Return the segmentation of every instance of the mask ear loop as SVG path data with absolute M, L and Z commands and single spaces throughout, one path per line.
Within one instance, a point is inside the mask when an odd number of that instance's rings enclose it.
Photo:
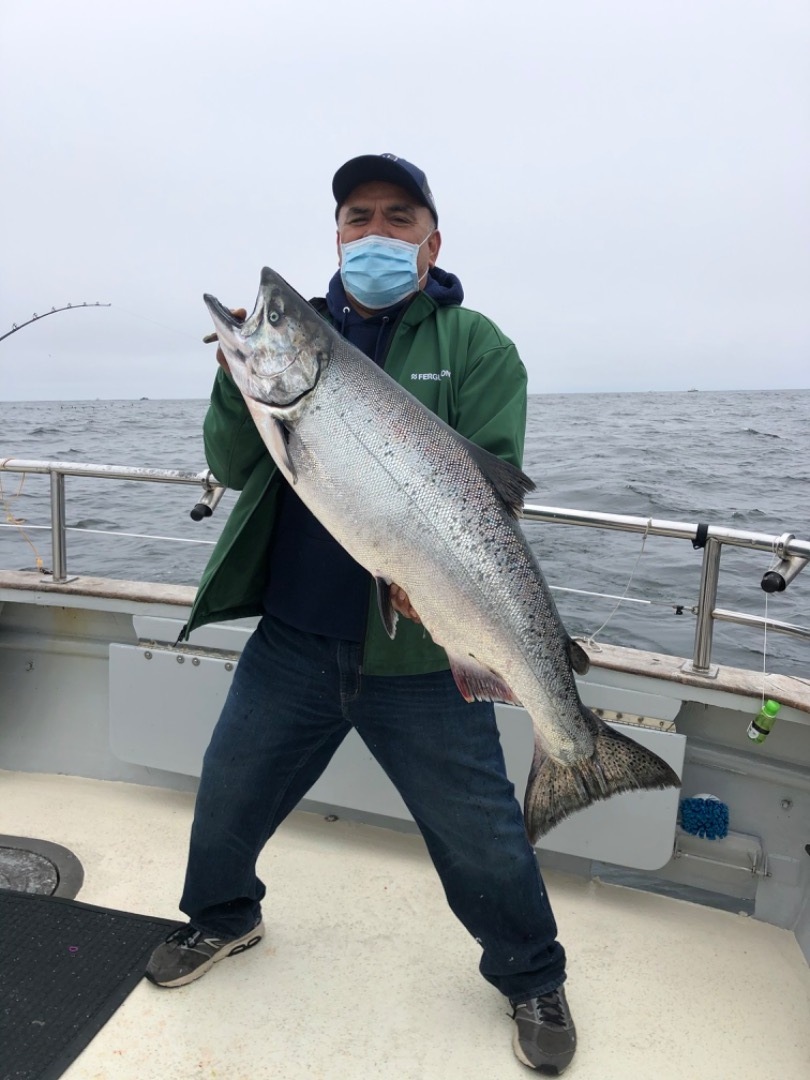
M 437 230 L 437 228 L 433 227 L 424 239 L 418 246 L 419 251 Z M 422 282 L 429 274 L 431 268 L 429 264 L 428 267 L 423 275 L 417 277 L 417 285 L 420 286 Z

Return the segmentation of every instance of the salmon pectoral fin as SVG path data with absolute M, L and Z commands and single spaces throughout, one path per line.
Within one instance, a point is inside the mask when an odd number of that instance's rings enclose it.
M 390 639 L 395 639 L 397 623 L 399 616 L 391 601 L 390 588 L 390 581 L 380 576 L 375 576 L 378 607 L 383 624 Z
M 578 674 L 583 675 L 587 674 L 590 668 L 590 660 L 584 648 L 576 641 L 568 636 L 567 645 L 566 646 L 572 668 Z
M 297 483 L 297 473 L 288 448 L 288 433 L 283 423 L 277 418 L 267 424 L 262 415 L 260 406 L 248 400 L 248 407 L 260 431 L 265 433 L 271 454 L 282 473 L 294 487 Z
M 500 675 L 481 664 L 471 655 L 463 656 L 448 653 L 452 673 L 459 691 L 467 702 L 476 700 L 491 701 L 499 701 L 516 705 L 521 704 Z
M 524 801 L 524 818 L 529 839 L 533 845 L 552 828 L 574 812 L 620 792 L 680 787 L 680 778 L 670 766 L 650 750 L 610 727 L 588 710 L 584 710 L 590 727 L 596 723 L 593 752 L 590 758 L 568 765 L 555 761 L 536 743 Z

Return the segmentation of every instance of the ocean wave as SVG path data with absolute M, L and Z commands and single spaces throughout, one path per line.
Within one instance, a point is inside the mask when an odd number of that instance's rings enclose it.
M 760 431 L 754 428 L 745 428 L 745 434 L 749 434 L 765 438 L 779 439 L 782 437 L 776 433 L 770 432 Z
M 71 523 L 71 527 L 75 528 L 92 529 L 115 529 L 120 528 L 120 523 L 104 519 L 88 518 L 82 518 Z
M 531 503 L 687 522 L 706 522 L 810 540 L 810 501 L 803 498 L 810 458 L 809 391 L 762 393 L 531 395 L 523 468 L 539 484 Z M 206 400 L 174 401 L 57 403 L 0 403 L 1 456 L 149 466 L 197 472 L 205 468 L 201 425 L 208 405 Z M 701 556 L 688 541 L 523 521 L 526 534 L 550 584 L 621 596 L 631 578 L 630 593 L 651 600 L 693 604 L 699 588 Z M 67 521 L 79 528 L 216 540 L 239 494 L 229 491 L 213 517 L 194 525 L 188 515 L 199 493 L 186 487 L 69 477 L 66 483 Z M 69 573 L 192 584 L 199 580 L 212 549 L 206 546 L 71 532 L 68 544 Z M 621 605 L 601 639 L 689 657 L 693 648 L 694 620 L 659 605 Z M 739 610 L 765 603 L 759 582 L 771 556 L 732 548 L 723 550 L 720 605 Z M 48 477 L 28 476 L 17 506 L 18 474 L 0 475 L 11 510 L 40 525 L 49 522 Z M 569 632 L 593 632 L 610 613 L 616 600 L 554 592 Z M 720 623 L 715 627 L 716 659 L 745 667 L 762 636 Z M 770 600 L 770 616 L 797 622 L 792 612 L 807 609 L 808 570 L 791 589 Z M 0 530 L 0 567 L 32 562 L 30 549 L 15 528 Z M 768 634 L 768 651 L 793 661 L 807 645 L 782 635 Z M 51 538 L 31 532 L 44 555 Z M 57 438 L 70 448 L 56 453 Z
M 735 510 L 731 512 L 730 516 L 733 521 L 745 521 L 751 518 L 755 518 L 760 517 L 764 518 L 768 516 L 765 512 L 756 508 L 751 508 L 743 511 Z

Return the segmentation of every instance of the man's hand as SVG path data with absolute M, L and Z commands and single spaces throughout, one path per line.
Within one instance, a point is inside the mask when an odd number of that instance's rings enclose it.
M 224 369 L 226 373 L 230 374 L 230 370 L 222 349 L 218 346 L 216 354 L 216 359 L 219 365 Z M 243 320 L 246 318 L 246 309 L 239 308 L 237 309 L 231 309 L 231 314 L 238 319 Z M 217 340 L 216 335 L 207 335 L 203 340 L 208 343 Z
M 392 605 L 399 614 L 417 623 L 421 624 L 421 620 L 418 614 L 411 605 L 408 597 L 404 590 L 392 582 L 390 586 L 390 597 Z

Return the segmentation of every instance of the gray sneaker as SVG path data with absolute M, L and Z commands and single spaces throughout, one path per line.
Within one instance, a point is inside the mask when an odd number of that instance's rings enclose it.
M 189 924 L 173 931 L 162 944 L 154 950 L 147 966 L 146 977 L 160 987 L 178 987 L 189 983 L 201 977 L 218 961 L 226 957 L 237 955 L 256 945 L 264 935 L 264 924 L 260 922 L 248 933 L 236 939 L 219 938 L 209 935 Z
M 562 986 L 549 993 L 513 1005 L 515 1025 L 513 1047 L 516 1056 L 525 1065 L 545 1075 L 556 1076 L 561 1074 L 572 1060 L 576 1047 L 576 1031 Z

